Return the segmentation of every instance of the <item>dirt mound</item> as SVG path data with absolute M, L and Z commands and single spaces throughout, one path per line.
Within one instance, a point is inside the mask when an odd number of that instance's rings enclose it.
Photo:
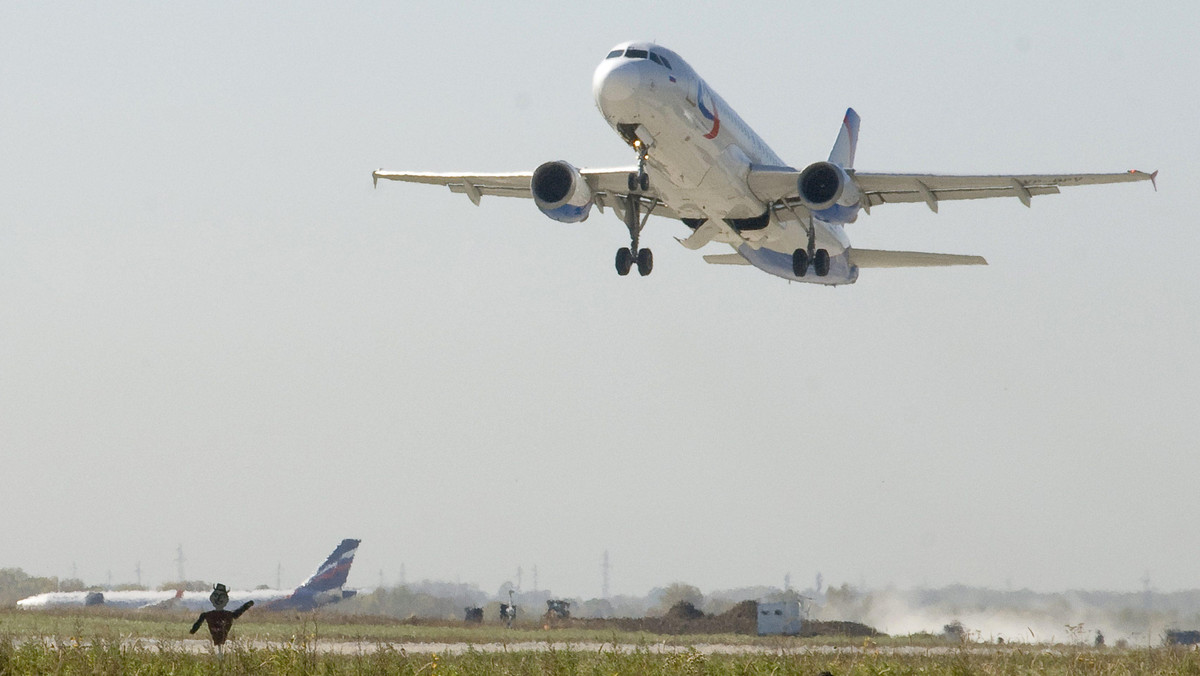
M 705 614 L 686 601 L 678 603 L 660 617 L 596 619 L 575 618 L 547 621 L 547 627 L 575 627 L 593 629 L 614 629 L 633 632 L 643 632 L 665 635 L 757 634 L 757 601 L 749 600 L 739 603 L 724 613 L 717 615 Z M 866 625 L 854 622 L 803 620 L 801 637 L 826 636 L 875 637 L 884 635 Z
M 885 636 L 871 627 L 861 623 L 844 621 L 830 621 L 806 620 L 802 622 L 801 637 L 828 636 L 871 637 Z
M 680 601 L 670 608 L 665 615 L 666 619 L 677 621 L 685 621 L 694 620 L 705 617 L 705 614 L 694 606 L 691 602 L 685 601 Z

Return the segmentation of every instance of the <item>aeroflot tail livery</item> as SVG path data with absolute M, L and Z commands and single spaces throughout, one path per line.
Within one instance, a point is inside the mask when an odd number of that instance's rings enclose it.
M 229 592 L 230 605 L 236 606 L 250 600 L 256 601 L 256 608 L 268 610 L 311 610 L 320 606 L 354 596 L 356 591 L 343 589 L 360 540 L 344 539 L 311 576 L 297 588 L 290 590 L 265 589 Z M 17 601 L 18 607 L 28 609 L 40 609 L 75 606 L 100 606 L 124 608 L 186 608 L 192 610 L 207 610 L 213 608 L 209 599 L 210 591 L 186 592 L 180 591 L 53 592 L 40 594 Z
M 679 55 L 654 43 L 634 42 L 614 46 L 593 74 L 593 96 L 603 117 L 636 153 L 635 166 L 610 169 L 580 169 L 563 160 L 546 162 L 531 172 L 471 174 L 375 171 L 372 178 L 444 185 L 479 204 L 482 195 L 532 198 L 544 215 L 566 224 L 584 221 L 592 209 L 612 208 L 627 226 L 631 245 L 617 250 L 617 273 L 626 276 L 635 265 L 642 276 L 652 272 L 651 250 L 639 247 L 639 236 L 651 213 L 681 221 L 692 231 L 680 244 L 694 251 L 712 242 L 731 245 L 733 252 L 703 256 L 708 263 L 752 266 L 785 279 L 831 285 L 854 283 L 861 268 L 986 265 L 979 256 L 851 248 L 843 227 L 864 211 L 889 202 L 925 202 L 935 213 L 943 200 L 1015 197 L 1028 207 L 1033 196 L 1056 193 L 1064 186 L 1151 180 L 1158 174 L 1137 171 L 1104 174 L 955 176 L 925 174 L 886 174 L 855 171 L 854 162 L 860 119 L 852 108 L 847 111 L 828 160 L 815 162 L 800 171 L 785 163 Z

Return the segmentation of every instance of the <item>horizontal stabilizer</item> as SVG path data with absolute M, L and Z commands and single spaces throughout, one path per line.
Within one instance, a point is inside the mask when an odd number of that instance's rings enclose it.
M 897 251 L 885 251 L 854 248 L 849 251 L 850 263 L 860 268 L 892 268 L 933 267 L 971 265 L 987 265 L 986 261 L 982 256 Z
M 751 265 L 751 263 L 739 253 L 731 253 L 729 254 L 716 254 L 702 256 L 707 263 L 722 265 Z

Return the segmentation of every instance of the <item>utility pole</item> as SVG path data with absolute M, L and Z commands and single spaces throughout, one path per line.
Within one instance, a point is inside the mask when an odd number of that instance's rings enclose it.
M 278 564 L 277 562 L 276 581 L 276 589 L 282 589 L 281 578 L 282 565 L 280 561 Z
M 536 592 L 538 591 L 538 568 L 536 564 L 532 568 L 533 580 L 533 591 Z
M 142 581 L 142 572 L 140 564 L 140 561 L 138 561 L 135 568 L 136 578 L 137 587 L 141 587 Z
M 185 580 L 184 567 L 185 558 L 183 552 L 181 543 L 177 548 L 177 555 L 176 559 L 177 567 L 178 579 L 181 583 Z
M 605 599 L 609 598 L 609 574 L 610 570 L 609 551 L 606 549 L 603 554 L 602 563 L 602 587 L 601 598 Z

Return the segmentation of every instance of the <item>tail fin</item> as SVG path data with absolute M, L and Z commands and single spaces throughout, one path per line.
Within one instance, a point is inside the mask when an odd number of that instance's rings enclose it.
M 340 589 L 346 582 L 357 548 L 361 541 L 357 539 L 344 539 L 327 558 L 312 576 L 297 588 L 297 592 L 323 593 Z
M 844 168 L 853 168 L 855 154 L 859 131 L 860 118 L 853 108 L 848 108 L 843 121 L 841 129 L 829 157 L 829 162 Z

